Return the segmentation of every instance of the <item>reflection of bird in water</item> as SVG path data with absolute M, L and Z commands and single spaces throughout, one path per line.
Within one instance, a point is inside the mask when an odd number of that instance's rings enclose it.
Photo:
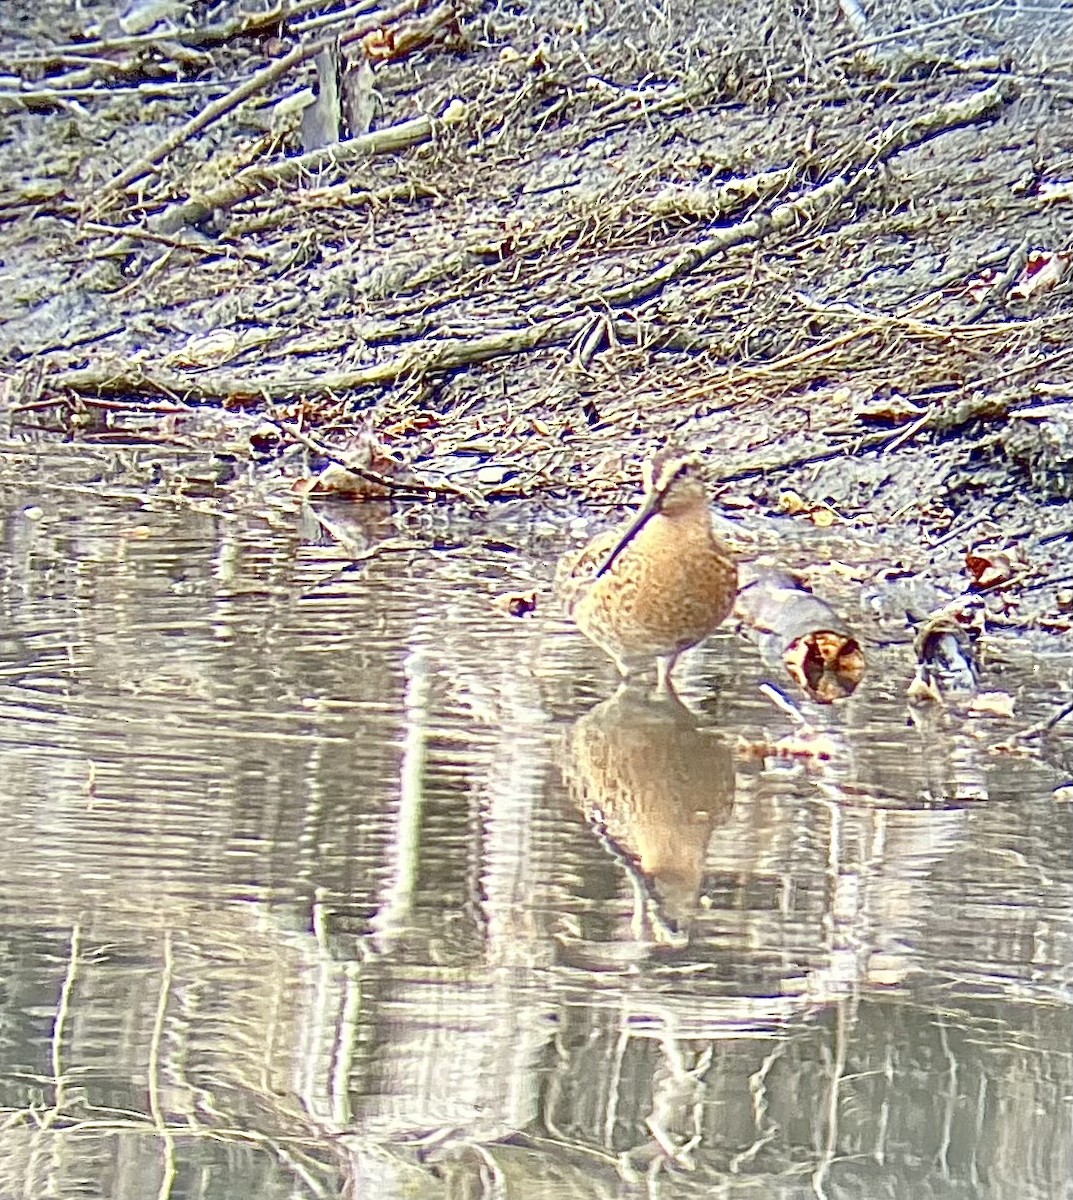
M 562 558 L 556 580 L 571 615 L 584 634 L 613 658 L 624 677 L 657 661 L 661 686 L 667 681 L 681 652 L 705 639 L 730 613 L 737 591 L 737 569 L 730 552 L 714 534 L 707 495 L 697 458 L 664 451 L 644 464 L 644 501 L 632 519 L 620 528 L 600 534 L 579 551 Z
M 703 876 L 709 839 L 715 826 L 728 820 L 733 803 L 734 771 L 731 749 L 712 731 L 699 729 L 692 713 L 670 692 L 650 696 L 623 685 L 614 696 L 596 706 L 576 722 L 570 734 L 565 778 L 574 801 L 598 827 L 610 849 L 624 860 L 660 940 L 675 940 L 675 932 L 693 915 Z

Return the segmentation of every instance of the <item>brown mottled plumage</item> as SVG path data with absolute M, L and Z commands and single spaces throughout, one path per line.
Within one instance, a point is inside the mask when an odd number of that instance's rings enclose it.
M 734 802 L 735 773 L 731 749 L 710 729 L 699 729 L 696 719 L 670 691 L 655 698 L 624 683 L 612 699 L 605 700 L 576 721 L 568 738 L 563 774 L 572 798 L 608 841 L 653 886 L 655 907 L 634 915 L 648 920 L 658 941 L 674 941 L 685 929 L 695 911 L 705 868 L 708 845 L 715 828 L 729 820 Z
M 644 465 L 645 497 L 639 510 L 623 527 L 600 534 L 581 550 L 563 558 L 556 580 L 571 615 L 584 634 L 613 658 L 624 677 L 657 661 L 661 686 L 668 681 L 679 654 L 706 638 L 730 613 L 737 591 L 737 567 L 729 551 L 714 534 L 707 494 L 696 457 L 663 452 Z

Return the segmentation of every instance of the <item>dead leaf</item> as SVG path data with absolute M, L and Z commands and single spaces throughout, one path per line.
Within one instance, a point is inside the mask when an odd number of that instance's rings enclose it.
M 828 505 L 809 502 L 797 492 L 790 490 L 779 495 L 777 502 L 778 511 L 791 515 L 807 514 L 810 520 L 819 527 L 824 528 L 831 526 L 838 520 L 837 514 Z
M 809 505 L 800 494 L 794 491 L 787 491 L 779 495 L 777 502 L 777 510 L 792 516 L 809 510 Z
M 998 277 L 998 272 L 992 268 L 987 268 L 967 283 L 967 294 L 974 304 L 979 304 L 988 299 Z
M 908 686 L 907 691 L 907 696 L 913 703 L 942 703 L 943 699 L 941 694 L 930 677 L 925 677 L 922 672 L 918 672 Z
M 365 35 L 361 42 L 362 48 L 370 61 L 385 61 L 403 58 L 407 55 L 426 46 L 434 40 L 457 31 L 457 17 L 449 5 L 439 5 L 423 17 L 400 23 L 390 29 L 381 26 Z
M 1009 582 L 1023 566 L 1012 552 L 1004 551 L 982 551 L 970 552 L 966 555 L 966 565 L 972 577 L 969 590 L 978 591 L 985 591 Z
M 1061 252 L 1031 251 L 1029 255 L 1024 269 L 1018 279 L 1009 290 L 1008 298 L 1012 300 L 1027 300 L 1052 288 L 1064 278 L 1071 258 L 1070 254 Z
M 390 30 L 380 27 L 369 32 L 362 40 L 361 45 L 369 61 L 389 60 L 394 56 L 395 50 L 394 38 Z
M 969 705 L 968 712 L 973 715 L 983 715 L 1010 718 L 1014 715 L 1014 697 L 1008 693 L 998 691 L 978 694 Z
M 536 591 L 521 593 L 503 593 L 494 598 L 493 605 L 513 617 L 524 617 L 532 614 L 537 606 Z
M 1037 193 L 1039 199 L 1046 201 L 1066 201 L 1073 200 L 1073 179 L 1064 181 L 1056 181 L 1052 183 L 1044 182 L 1039 185 Z
M 853 405 L 853 414 L 858 421 L 889 425 L 898 425 L 923 416 L 929 409 L 915 404 L 899 392 L 895 391 L 887 395 L 874 395 Z
M 453 97 L 440 115 L 441 123 L 447 126 L 460 124 L 465 121 L 470 111 L 470 107 L 458 97 Z

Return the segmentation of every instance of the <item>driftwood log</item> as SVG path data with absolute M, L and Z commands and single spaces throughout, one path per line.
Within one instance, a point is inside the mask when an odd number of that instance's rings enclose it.
M 827 704 L 851 695 L 863 677 L 866 663 L 860 645 L 844 621 L 827 602 L 812 593 L 798 577 L 773 565 L 755 564 L 741 570 L 741 586 L 735 611 L 745 627 L 745 632 L 756 638 L 765 661 L 772 666 L 781 665 L 812 700 Z

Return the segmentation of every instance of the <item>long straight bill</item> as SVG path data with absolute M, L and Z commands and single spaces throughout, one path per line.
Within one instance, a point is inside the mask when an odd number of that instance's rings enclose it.
M 617 558 L 644 526 L 651 517 L 659 510 L 663 497 L 663 492 L 652 492 L 645 500 L 642 506 L 637 512 L 619 540 L 614 545 L 596 572 L 593 578 L 598 578 L 608 571 Z

